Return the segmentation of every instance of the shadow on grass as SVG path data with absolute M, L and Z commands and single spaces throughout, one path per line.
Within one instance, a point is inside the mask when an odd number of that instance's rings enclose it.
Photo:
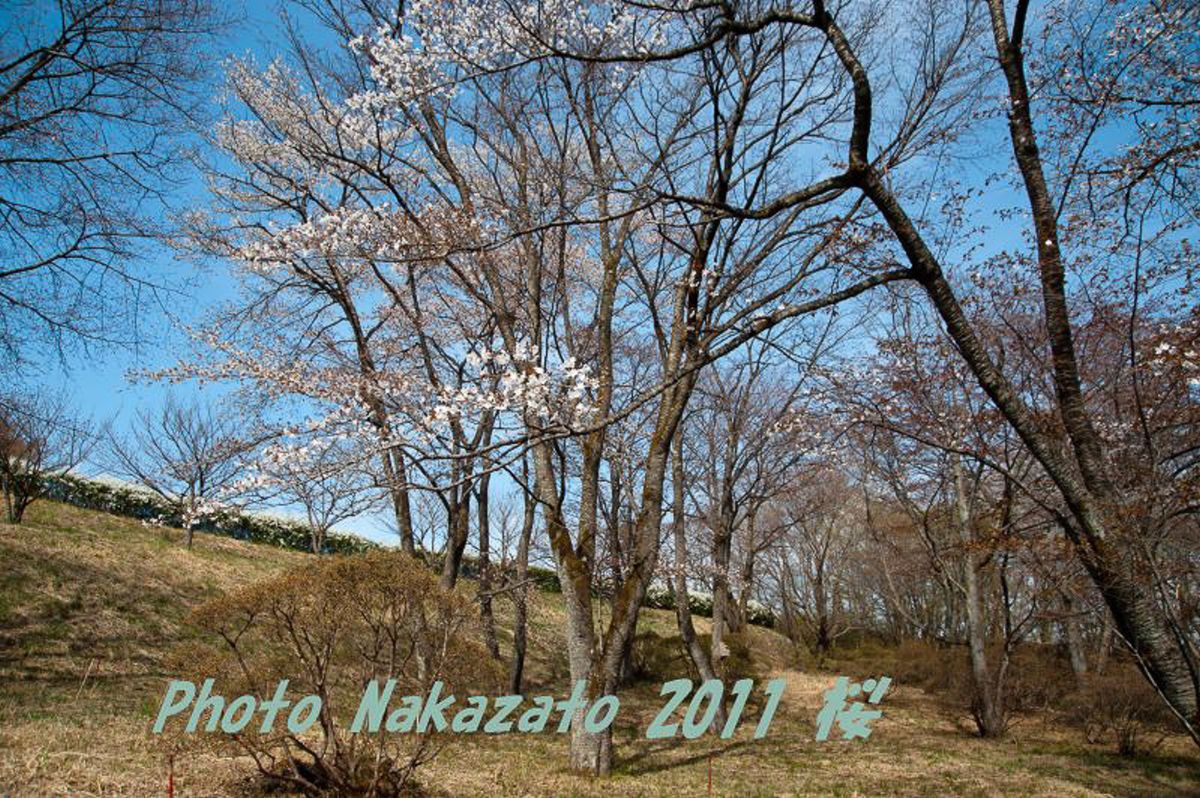
M 1124 757 L 1114 753 L 1095 750 L 1085 750 L 1070 755 L 1071 765 L 1066 767 L 1059 763 L 1029 762 L 1028 769 L 1040 774 L 1069 780 L 1081 786 L 1104 793 L 1139 798 L 1158 798 L 1169 795 L 1183 795 L 1200 796 L 1200 786 L 1195 785 L 1200 776 L 1200 763 L 1194 758 L 1168 754 L 1152 754 L 1133 757 Z
M 743 740 L 728 743 L 719 747 L 705 747 L 686 757 L 667 761 L 651 761 L 656 755 L 677 749 L 681 743 L 677 740 L 665 740 L 642 744 L 635 753 L 627 753 L 618 760 L 617 772 L 625 775 L 636 776 L 664 772 L 692 765 L 745 748 L 752 742 L 760 742 Z

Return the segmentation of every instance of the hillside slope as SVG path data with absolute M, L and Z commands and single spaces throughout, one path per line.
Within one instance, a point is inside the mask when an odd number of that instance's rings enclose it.
M 177 531 L 146 528 L 134 521 L 53 504 L 35 505 L 23 527 L 0 527 L 0 795 L 163 795 L 167 763 L 147 730 L 169 677 L 165 653 L 188 635 L 184 620 L 191 607 L 225 591 L 303 563 L 309 555 L 200 534 L 191 553 L 176 544 Z M 755 627 L 747 640 L 756 677 L 786 677 L 787 689 L 769 736 L 758 741 L 742 730 L 732 740 L 648 741 L 642 733 L 660 705 L 658 684 L 686 673 L 671 613 L 647 609 L 640 627 L 639 660 L 650 673 L 624 694 L 617 732 L 618 770 L 609 781 L 584 780 L 564 772 L 565 742 L 552 734 L 460 739 L 425 771 L 422 780 L 434 795 L 704 795 L 711 769 L 714 795 L 1133 795 L 1200 794 L 1200 758 L 1184 740 L 1169 740 L 1157 756 L 1129 761 L 1082 743 L 1077 732 L 1051 727 L 1041 719 L 1023 719 L 1004 742 L 971 739 L 922 692 L 902 685 L 885 702 L 886 714 L 867 743 L 815 743 L 814 718 L 834 673 L 794 671 L 798 660 L 781 636 Z M 540 593 L 531 610 L 531 692 L 565 694 L 560 597 Z M 176 764 L 177 796 L 253 794 L 252 774 L 246 765 L 199 755 Z M 508 606 L 500 601 L 501 622 Z

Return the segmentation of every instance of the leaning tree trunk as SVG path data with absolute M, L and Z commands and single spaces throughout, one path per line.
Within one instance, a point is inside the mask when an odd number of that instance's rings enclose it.
M 1028 0 L 1018 0 L 1010 36 L 1004 0 L 988 0 L 995 50 L 1008 88 L 1010 140 L 1032 213 L 1045 322 L 1052 360 L 1055 394 L 1060 414 L 1083 486 L 1078 496 L 1065 495 L 1081 528 L 1082 560 L 1100 589 L 1144 673 L 1179 718 L 1194 740 L 1200 745 L 1200 681 L 1190 640 L 1176 628 L 1155 597 L 1154 575 L 1140 570 L 1105 534 L 1120 528 L 1110 508 L 1121 507 L 1121 492 L 1110 482 L 1103 443 L 1093 424 L 1084 398 L 1070 319 L 1058 225 L 1058 211 L 1045 178 L 1025 72 L 1022 48 Z
M 997 56 L 1008 86 L 1010 137 L 1027 192 L 1034 221 L 1044 308 L 1054 370 L 1056 398 L 1072 451 L 1063 454 L 1058 443 L 1043 431 L 1008 379 L 1001 373 L 967 318 L 935 255 L 868 156 L 872 95 L 868 74 L 831 14 L 822 14 L 817 21 L 853 83 L 855 128 L 850 143 L 848 175 L 878 209 L 905 252 L 915 279 L 919 282 L 976 379 L 1058 488 L 1070 513 L 1068 530 L 1081 560 L 1112 613 L 1116 627 L 1129 646 L 1145 675 L 1196 742 L 1200 745 L 1199 679 L 1189 641 L 1172 629 L 1170 621 L 1156 604 L 1152 579 L 1129 568 L 1113 540 L 1122 536 L 1121 523 L 1108 516 L 1121 502 L 1121 496 L 1105 484 L 1101 444 L 1090 422 L 1081 393 L 1066 302 L 1065 277 L 1059 252 L 1057 214 L 1043 175 L 1024 72 L 1021 42 L 1028 2 L 1019 0 L 1011 39 L 1003 0 L 988 0 Z

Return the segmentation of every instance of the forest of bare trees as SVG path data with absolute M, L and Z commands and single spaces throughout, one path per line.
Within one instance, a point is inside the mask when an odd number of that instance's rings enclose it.
M 1022 701 L 1034 650 L 1083 690 L 1119 668 L 1200 745 L 1200 470 L 1196 169 L 1200 162 L 1200 5 L 1182 0 L 1030 4 L 1029 0 L 923 0 L 917 3 L 661 2 L 291 0 L 272 58 L 229 57 L 218 124 L 192 129 L 202 186 L 179 215 L 139 216 L 177 164 L 159 145 L 194 116 L 190 62 L 174 44 L 218 24 L 207 7 L 110 3 L 63 30 L 61 47 L 6 36 L 0 69 L 0 324 L 14 364 L 29 341 L 117 339 L 132 331 L 103 309 L 158 281 L 133 251 L 147 237 L 232 276 L 237 286 L 188 329 L 189 343 L 140 378 L 225 386 L 219 408 L 169 402 L 101 435 L 90 460 L 177 503 L 191 520 L 220 505 L 302 507 L 318 553 L 332 527 L 365 515 L 386 518 L 398 547 L 438 568 L 442 588 L 455 588 L 469 559 L 487 649 L 521 691 L 531 565 L 553 566 L 563 593 L 569 679 L 587 682 L 589 699 L 621 691 L 629 677 L 640 610 L 655 589 L 671 593 L 683 646 L 696 675 L 720 679 L 753 607 L 768 607 L 791 642 L 820 659 L 852 646 L 918 644 L 963 664 L 963 700 L 981 737 L 1003 737 Z M 0 403 L 6 499 L 16 466 L 66 434 L 24 430 Z M 570 767 L 605 776 L 619 756 L 611 735 L 572 727 Z M 711 597 L 711 632 L 697 634 L 687 594 Z M 81 443 L 67 440 L 45 470 L 67 470 L 85 459 Z M 112 142 L 76 141 L 94 117 L 116 119 Z M 498 643 L 495 613 L 515 606 L 513 643 Z M 133 40 L 142 63 L 119 58 Z

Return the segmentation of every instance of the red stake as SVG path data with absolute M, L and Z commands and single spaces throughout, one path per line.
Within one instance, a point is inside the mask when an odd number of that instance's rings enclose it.
M 174 798 L 174 784 L 173 761 L 173 754 L 168 759 L 167 797 L 168 798 Z

